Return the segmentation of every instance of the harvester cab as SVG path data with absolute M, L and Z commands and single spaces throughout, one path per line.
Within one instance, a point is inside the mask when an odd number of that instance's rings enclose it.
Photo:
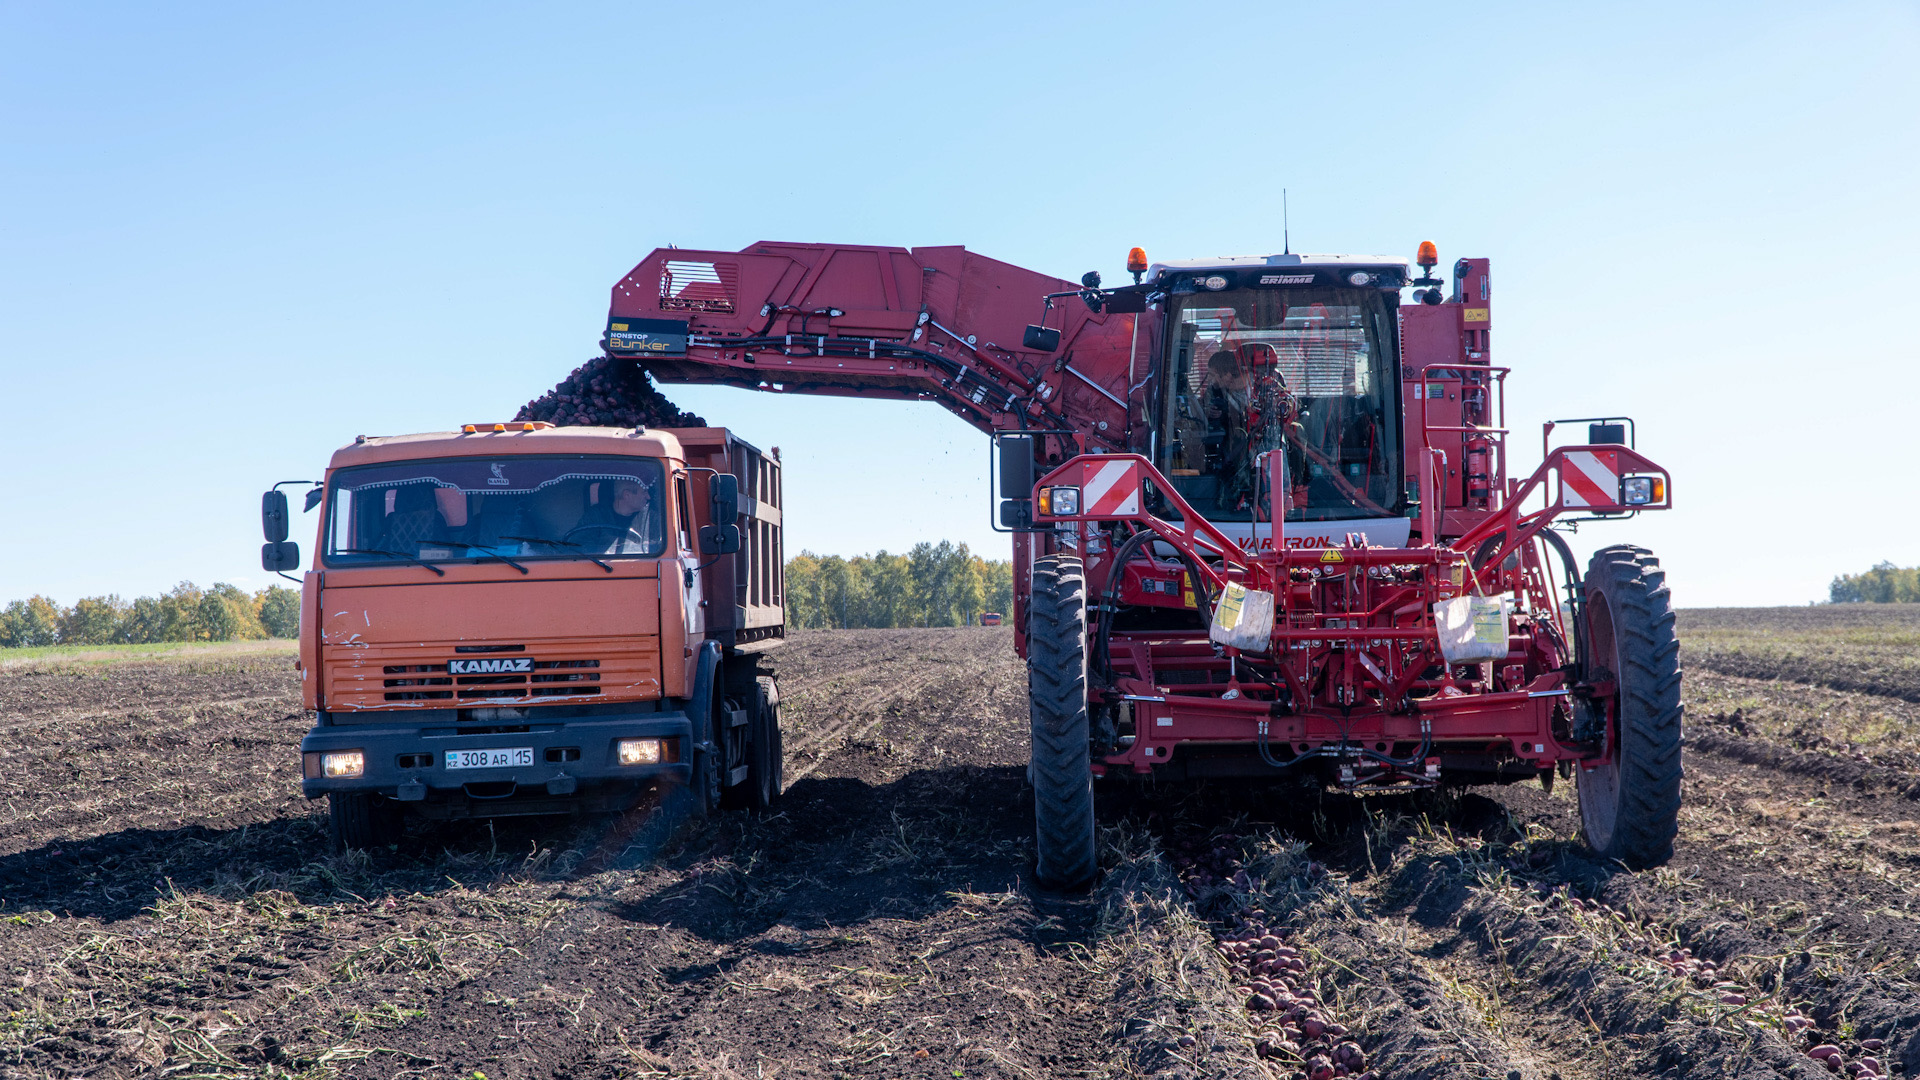
M 1645 548 L 1605 547 L 1582 569 L 1554 524 L 1670 507 L 1671 477 L 1635 446 L 1630 423 L 1602 417 L 1583 443 L 1553 445 L 1551 425 L 1532 473 L 1512 473 L 1504 391 L 1508 369 L 1493 364 L 1488 260 L 1458 259 L 1445 293 L 1433 245 L 1421 244 L 1414 265 L 1393 257 L 1287 254 L 1159 263 L 1129 252 L 1131 283 L 1106 290 L 1095 273 L 1075 285 L 956 249 L 760 243 L 739 252 L 658 249 L 614 287 L 605 346 L 665 382 L 720 383 L 768 391 L 935 401 L 992 437 L 1002 457 L 996 521 L 1014 545 L 1016 643 L 1028 661 L 1039 878 L 1077 887 L 1094 876 L 1093 781 L 1099 777 L 1308 776 L 1350 791 L 1578 777 L 1584 832 L 1598 852 L 1640 866 L 1666 859 L 1676 830 L 1680 775 L 1677 647 L 1664 571 Z

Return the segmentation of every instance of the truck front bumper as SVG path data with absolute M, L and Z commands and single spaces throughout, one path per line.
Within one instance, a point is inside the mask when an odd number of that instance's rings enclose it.
M 337 792 L 378 793 L 412 805 L 429 817 L 552 812 L 573 809 L 616 809 L 622 797 L 647 784 L 664 779 L 685 783 L 691 776 L 691 721 L 681 712 L 567 718 L 558 722 L 532 722 L 513 729 L 475 733 L 444 726 L 423 726 L 397 714 L 391 721 L 314 727 L 302 741 L 303 794 L 310 799 Z M 617 750 L 620 740 L 660 739 L 662 751 L 658 763 L 622 765 Z M 321 764 L 325 754 L 359 751 L 363 768 L 358 776 L 326 776 Z M 516 763 L 456 768 L 455 763 L 475 760 L 483 750 Z

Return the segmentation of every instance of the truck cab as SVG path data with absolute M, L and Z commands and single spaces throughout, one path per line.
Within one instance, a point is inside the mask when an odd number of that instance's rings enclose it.
M 454 818 L 624 810 L 655 785 L 686 790 L 697 815 L 724 801 L 764 807 L 780 793 L 778 692 L 763 655 L 784 639 L 779 462 L 723 429 L 559 428 L 540 422 L 465 425 L 460 431 L 359 439 L 338 451 L 306 503 L 317 514 L 315 556 L 304 577 L 299 662 L 304 702 L 316 721 L 301 745 L 304 794 L 329 799 L 334 837 L 342 847 L 371 847 L 397 841 L 406 817 Z M 286 500 L 276 489 L 265 500 L 268 570 L 298 564 L 285 538 Z

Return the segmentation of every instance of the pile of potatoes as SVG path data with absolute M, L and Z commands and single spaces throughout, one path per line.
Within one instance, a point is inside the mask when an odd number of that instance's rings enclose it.
M 703 427 L 706 423 L 699 417 L 681 410 L 658 391 L 635 361 L 604 356 L 588 361 L 550 391 L 523 407 L 514 419 L 520 421 L 547 421 L 559 426 L 670 427 Z

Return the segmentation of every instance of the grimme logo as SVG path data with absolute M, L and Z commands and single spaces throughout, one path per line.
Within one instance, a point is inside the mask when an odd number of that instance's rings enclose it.
M 448 672 L 454 675 L 478 674 L 521 673 L 532 672 L 535 661 L 531 658 L 521 658 L 454 660 L 448 661 Z

